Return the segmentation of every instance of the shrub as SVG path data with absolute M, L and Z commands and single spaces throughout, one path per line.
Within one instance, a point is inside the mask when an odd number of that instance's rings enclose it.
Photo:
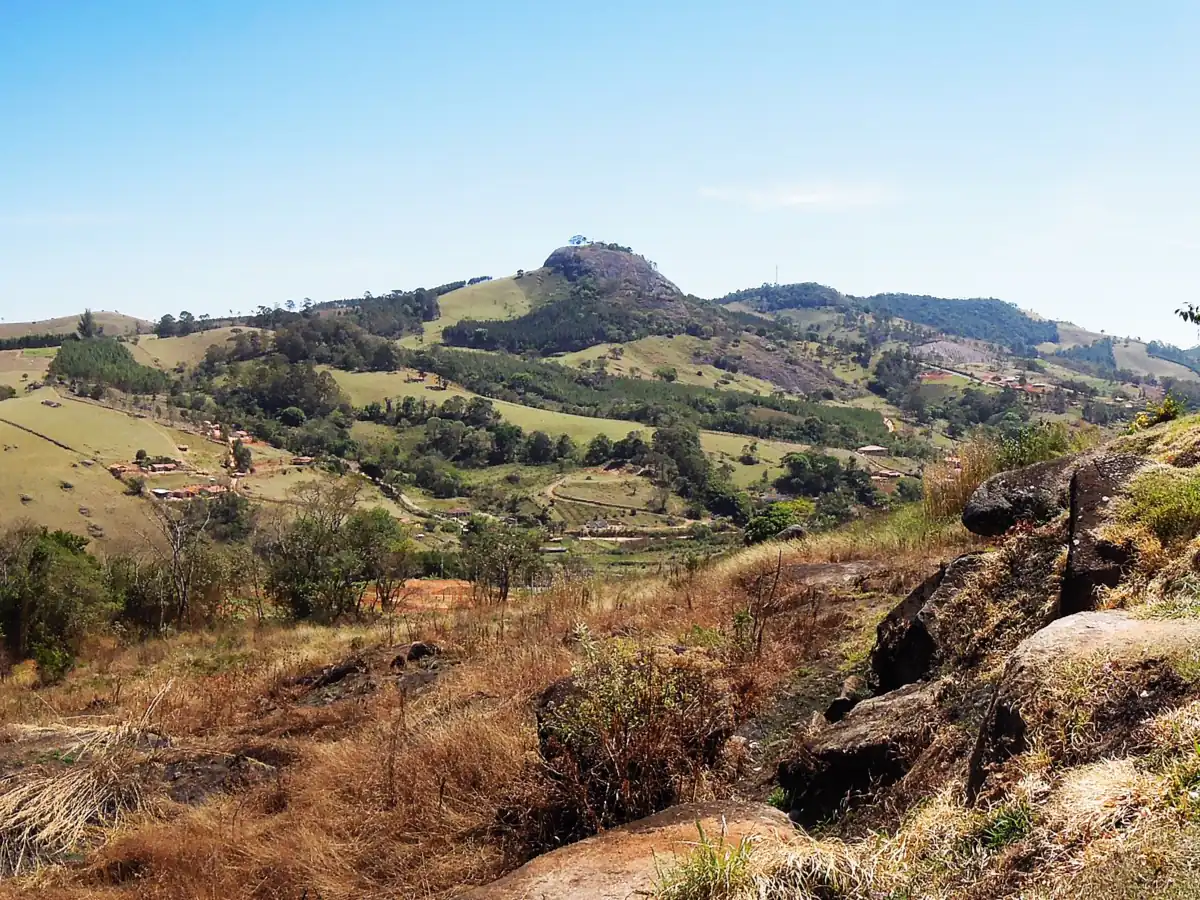
M 816 506 L 810 501 L 802 499 L 793 501 L 773 504 L 762 513 L 750 520 L 745 529 L 745 541 L 749 544 L 759 543 L 769 540 L 791 525 L 803 523 L 812 517 Z
M 998 463 L 1001 470 L 1017 469 L 1028 465 L 1053 459 L 1063 455 L 1071 450 L 1071 437 L 1065 425 L 1056 422 L 1031 425 L 1022 428 L 1015 434 L 1003 440 L 1000 447 Z
M 576 839 L 659 811 L 699 791 L 733 728 L 733 713 L 716 662 L 698 653 L 662 655 L 618 641 L 599 646 L 587 645 L 587 658 L 566 685 L 559 703 L 547 703 L 538 730 L 555 809 L 550 817 L 557 822 L 556 839 Z
M 1186 410 L 1185 404 L 1172 394 L 1168 394 L 1159 404 L 1150 404 L 1145 411 L 1137 415 L 1129 427 L 1130 433 L 1145 429 L 1164 422 L 1172 421 L 1183 415 Z

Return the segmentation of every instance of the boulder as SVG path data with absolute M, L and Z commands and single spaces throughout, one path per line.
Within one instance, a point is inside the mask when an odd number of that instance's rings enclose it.
M 990 771 L 1008 759 L 1029 749 L 1035 742 L 1055 758 L 1073 764 L 1137 749 L 1137 731 L 1147 718 L 1198 693 L 1194 681 L 1200 649 L 1200 621 L 1189 619 L 1163 620 L 1137 619 L 1122 611 L 1082 612 L 1055 621 L 1021 643 L 1010 657 L 985 718 L 970 765 L 967 794 L 974 799 L 986 781 Z
M 805 537 L 807 532 L 804 526 L 800 524 L 793 524 L 785 527 L 774 536 L 773 540 L 787 541 L 794 540 L 799 540 Z
M 909 770 L 932 741 L 934 731 L 941 718 L 939 700 L 943 691 L 942 682 L 911 685 L 888 694 L 860 702 L 840 722 L 817 730 L 806 739 L 797 753 L 779 764 L 778 779 L 789 799 L 791 821 L 807 827 L 825 820 L 856 798 L 899 781 Z
M 1116 587 L 1132 559 L 1132 551 L 1100 539 L 1095 531 L 1111 517 L 1112 505 L 1127 487 L 1130 481 L 1150 463 L 1143 456 L 1110 454 L 1097 457 L 1078 466 L 1071 479 L 1069 488 L 1070 508 L 1068 560 L 1062 588 L 1061 611 L 1064 615 L 1095 609 L 1098 592 L 1104 587 Z
M 993 476 L 981 484 L 972 495 L 962 514 L 963 525 L 972 532 L 984 536 L 997 536 L 1003 534 L 1017 524 L 1024 522 L 1042 524 L 1051 520 L 1068 507 L 1068 484 L 1080 461 L 1079 457 L 1067 456 Z
M 983 564 L 984 554 L 972 553 L 959 557 L 932 574 L 887 615 L 877 628 L 877 639 L 870 656 L 870 685 L 876 693 L 886 693 L 927 677 L 941 660 L 943 655 L 939 632 L 939 616 L 945 606 Z
M 830 703 L 824 714 L 825 720 L 831 723 L 840 721 L 860 702 L 867 696 L 867 684 L 860 676 L 850 676 L 844 681 L 838 697 Z
M 710 840 L 736 845 L 744 838 L 767 837 L 791 831 L 787 817 L 771 807 L 751 803 L 727 802 L 684 804 L 542 855 L 501 879 L 463 894 L 464 900 L 622 900 L 651 893 L 659 868 L 668 868 L 674 856 L 683 857 L 693 850 L 699 838 L 698 826 Z

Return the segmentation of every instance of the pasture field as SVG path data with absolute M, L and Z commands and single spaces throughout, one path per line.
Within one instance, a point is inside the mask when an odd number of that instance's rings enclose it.
M 437 387 L 431 375 L 422 381 L 413 370 L 404 370 L 389 373 L 367 372 L 361 373 L 330 369 L 331 373 L 354 405 L 361 406 L 371 402 L 385 402 L 388 398 L 419 397 L 439 403 L 452 396 L 470 398 L 478 395 L 452 383 L 444 390 Z M 599 434 L 606 434 L 615 439 L 623 437 L 631 431 L 640 430 L 650 434 L 654 429 L 631 421 L 594 418 L 539 409 L 499 400 L 491 400 L 494 406 L 506 420 L 528 431 L 541 430 L 551 435 L 568 434 L 578 443 L 585 444 Z
M 603 504 L 646 512 L 658 513 L 657 504 L 658 492 L 648 479 L 619 473 L 608 473 L 597 470 L 591 470 L 571 475 L 554 487 L 553 494 L 556 499 L 586 503 Z M 671 494 L 667 500 L 667 514 L 678 515 L 682 514 L 683 500 Z M 605 517 L 604 509 L 596 508 L 595 513 L 598 518 Z
M 139 449 L 144 449 L 149 455 L 178 456 L 176 446 L 179 441 L 172 432 L 148 419 L 137 418 L 124 412 L 61 396 L 51 388 L 45 388 L 22 397 L 15 398 L 0 405 L 0 418 L 38 433 L 70 448 L 83 456 L 107 463 L 130 461 Z M 60 407 L 54 408 L 44 405 L 42 400 L 52 400 L 62 403 Z M 187 435 L 191 443 L 195 443 L 197 436 Z M 43 440 L 45 447 L 54 446 Z
M 593 365 L 603 358 L 605 370 L 614 375 L 653 379 L 655 370 L 664 367 L 676 369 L 678 383 L 716 388 L 725 378 L 722 387 L 753 393 L 771 394 L 777 388 L 768 381 L 743 374 L 730 373 L 711 365 L 695 362 L 696 355 L 711 349 L 710 343 L 689 335 L 678 335 L 673 337 L 653 336 L 622 344 L 602 344 L 556 357 L 555 361 L 578 369 L 585 363 Z
M 528 271 L 520 278 L 512 276 L 498 278 L 461 288 L 439 297 L 440 316 L 436 319 L 424 324 L 422 335 L 409 335 L 399 341 L 402 346 L 412 348 L 427 344 L 441 343 L 441 330 L 464 319 L 501 320 L 517 318 L 542 304 L 566 297 L 570 286 L 563 277 L 546 269 Z
M 1159 378 L 1166 377 L 1189 381 L 1200 381 L 1200 375 L 1183 365 L 1149 355 L 1146 344 L 1134 341 L 1124 342 L 1117 340 L 1114 344 L 1113 352 L 1119 369 L 1127 369 L 1144 374 L 1151 374 Z
M 12 350 L 0 351 L 0 385 L 8 385 L 21 392 L 30 381 L 43 380 L 56 348 L 40 348 L 36 350 Z
M 202 361 L 208 348 L 214 345 L 223 346 L 239 332 L 249 332 L 259 330 L 254 328 L 222 327 L 179 337 L 160 338 L 154 335 L 142 335 L 136 344 L 131 342 L 127 345 L 134 356 L 141 363 L 169 371 L 180 365 L 193 366 Z
M 69 452 L 0 421 L 0 528 L 24 521 L 30 521 L 54 529 L 62 529 L 90 537 L 98 548 L 106 550 L 143 549 L 154 537 L 154 529 L 140 500 L 125 494 L 125 486 L 98 464 L 85 466 L 80 455 Z M 0 410 L 18 401 L 13 400 L 0 405 Z

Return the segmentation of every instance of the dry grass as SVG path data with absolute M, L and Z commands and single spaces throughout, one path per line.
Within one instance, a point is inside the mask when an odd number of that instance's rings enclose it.
M 714 653 L 732 655 L 725 688 L 742 715 L 755 708 L 808 654 L 835 646 L 846 616 L 829 619 L 821 640 L 804 642 L 813 621 L 807 612 L 785 607 L 803 592 L 786 578 L 778 591 L 783 605 L 770 619 L 759 652 L 733 651 L 732 618 L 748 602 L 730 569 L 712 565 L 691 574 L 686 583 L 649 580 L 608 583 L 566 578 L 502 611 L 488 607 L 431 612 L 339 629 L 271 626 L 192 634 L 127 646 L 97 640 L 65 682 L 36 692 L 19 683 L 0 684 L 0 718 L 43 728 L 90 728 L 136 718 L 159 696 L 153 726 L 179 746 L 233 753 L 253 745 L 287 761 L 276 777 L 229 796 L 217 794 L 195 808 L 170 804 L 167 816 L 153 802 L 132 818 L 123 814 L 117 832 L 80 867 L 47 870 L 0 885 L 0 897 L 17 896 L 37 885 L 43 896 L 69 898 L 136 896 L 157 900 L 295 898 L 431 897 L 464 885 L 489 881 L 513 866 L 512 843 L 499 840 L 512 801 L 533 804 L 543 797 L 531 700 L 578 664 L 580 629 L 602 642 L 616 635 L 640 647 L 672 646 L 693 627 L 724 636 Z M 409 697 L 390 689 L 317 707 L 289 702 L 288 685 L 307 669 L 412 639 L 430 639 L 452 649 L 455 662 L 429 691 Z M 88 817 L 88 829 L 111 829 L 117 814 L 138 806 L 111 800 L 95 806 L 115 813 Z M 118 791 L 97 773 L 95 781 L 80 781 L 72 791 Z
M 960 515 L 974 491 L 986 480 L 1000 470 L 1000 448 L 992 441 L 982 438 L 977 438 L 960 446 L 957 450 L 959 465 L 942 462 L 927 466 L 923 477 L 925 512 L 928 519 L 935 520 L 952 518 Z

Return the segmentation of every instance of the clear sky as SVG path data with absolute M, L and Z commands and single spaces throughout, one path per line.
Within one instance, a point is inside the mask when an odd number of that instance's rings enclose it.
M 805 2 L 614 0 L 602 3 L 373 0 L 202 0 L 174 2 L 0 0 L 0 318 L 10 321 L 76 312 L 85 305 L 154 317 L 166 311 L 223 312 L 307 297 L 322 300 L 531 268 L 574 233 L 633 245 L 686 290 L 706 297 L 772 280 L 820 281 L 856 295 L 891 290 L 952 296 L 995 296 L 1086 327 L 1192 345 L 1197 334 L 1171 315 L 1180 302 L 1200 299 L 1200 5 L 1195 2 Z

